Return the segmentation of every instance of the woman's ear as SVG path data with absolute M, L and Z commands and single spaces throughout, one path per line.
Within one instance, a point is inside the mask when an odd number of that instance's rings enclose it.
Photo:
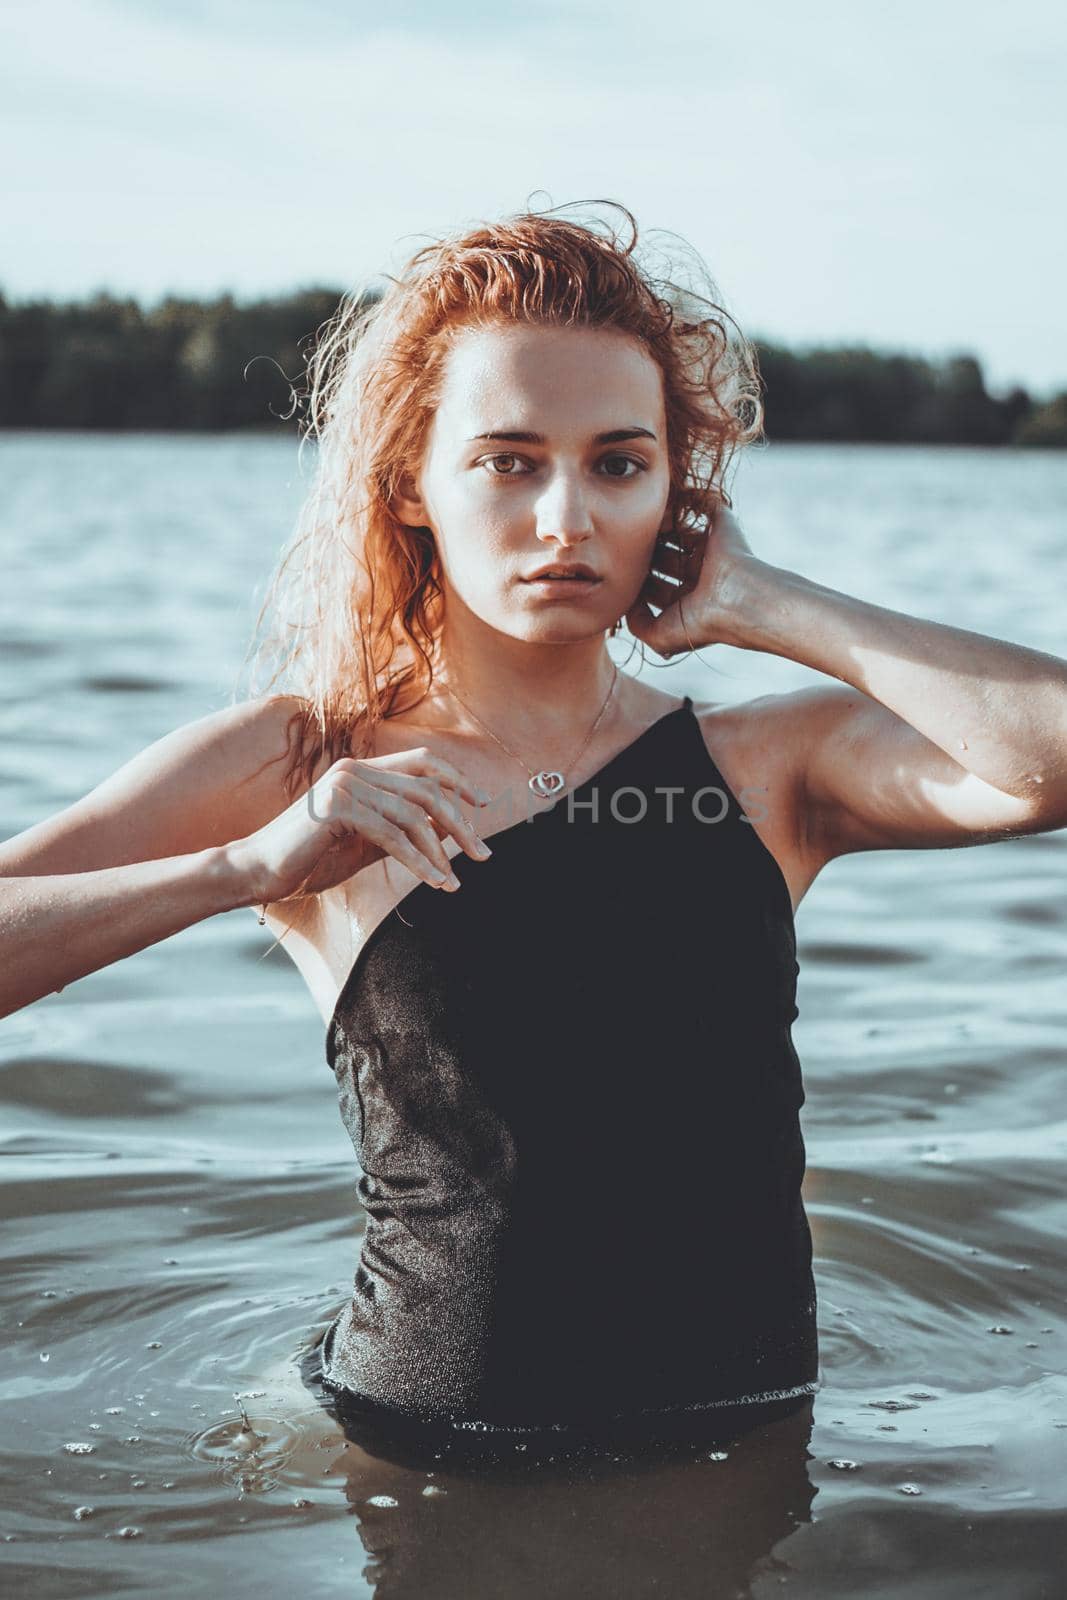
M 428 508 L 419 493 L 415 476 L 409 469 L 402 472 L 397 490 L 394 494 L 390 506 L 393 515 L 403 524 L 416 527 L 429 527 Z

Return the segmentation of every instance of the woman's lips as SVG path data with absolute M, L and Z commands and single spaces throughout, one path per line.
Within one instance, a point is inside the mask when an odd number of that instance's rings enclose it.
M 561 596 L 565 593 L 572 594 L 576 598 L 580 595 L 584 595 L 598 587 L 601 581 L 600 579 L 578 577 L 548 577 L 522 580 L 526 586 L 538 592 L 548 595 Z

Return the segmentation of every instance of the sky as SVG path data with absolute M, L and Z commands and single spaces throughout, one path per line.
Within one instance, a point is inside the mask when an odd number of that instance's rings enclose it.
M 714 0 L 529 0 L 523 7 L 490 0 L 227 0 L 4 0 L 0 7 L 0 146 L 5 152 L 0 290 L 10 298 L 80 298 L 101 289 L 153 302 L 167 292 L 248 297 L 314 285 L 345 287 L 399 266 L 429 238 L 526 209 L 608 198 L 625 204 L 656 248 L 696 250 L 744 333 L 794 347 L 850 343 L 938 358 L 965 351 L 977 356 L 995 393 L 1022 382 L 1036 398 L 1067 386 L 1066 10 L 1059 0 L 1013 6 L 994 0 L 774 0 L 726 5 Z

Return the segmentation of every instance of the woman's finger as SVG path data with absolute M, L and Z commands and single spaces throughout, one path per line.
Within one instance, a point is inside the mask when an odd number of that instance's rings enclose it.
M 427 813 L 446 835 L 451 835 L 466 853 L 476 859 L 484 859 L 489 850 L 473 825 L 461 812 L 456 796 L 464 792 L 473 797 L 471 803 L 481 805 L 488 802 L 480 797 L 486 793 L 468 781 L 452 764 L 425 752 L 418 759 L 419 775 L 397 770 L 389 771 L 377 765 L 369 771 L 370 763 L 357 763 L 351 778 L 357 784 L 362 783 L 382 793 L 390 793 L 414 806 L 424 819 Z
M 376 770 L 402 776 L 429 777 L 445 787 L 453 789 L 472 805 L 485 805 L 492 799 L 489 793 L 471 780 L 456 766 L 423 746 L 382 756 L 362 758 L 347 758 L 346 764 L 355 770 L 370 765 Z
M 642 588 L 641 597 L 644 601 L 661 608 L 669 607 L 677 601 L 680 595 L 684 593 L 684 586 L 666 579 L 650 575 Z
M 435 887 L 441 887 L 448 882 L 457 883 L 447 857 L 432 829 L 426 824 L 421 836 L 428 847 L 431 838 L 436 848 L 436 855 L 421 847 L 413 839 L 409 830 L 388 817 L 383 811 L 359 801 L 353 801 L 353 825 L 361 835 L 369 839 L 385 853 L 391 855 L 414 874 Z
M 681 580 L 689 576 L 694 565 L 693 555 L 669 546 L 660 545 L 657 549 L 652 562 L 652 570 Z

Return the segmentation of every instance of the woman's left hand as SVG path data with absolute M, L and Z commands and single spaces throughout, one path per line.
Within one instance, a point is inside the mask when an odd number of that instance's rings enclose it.
M 632 635 L 666 657 L 718 642 L 743 646 L 745 630 L 745 595 L 757 570 L 764 565 L 753 553 L 734 514 L 720 500 L 706 536 L 683 534 L 673 536 L 674 541 L 691 540 L 687 549 L 675 548 L 669 533 L 658 540 L 648 579 L 624 619 Z M 657 618 L 649 608 L 649 604 L 663 608 Z M 657 572 L 682 582 L 669 582 Z

